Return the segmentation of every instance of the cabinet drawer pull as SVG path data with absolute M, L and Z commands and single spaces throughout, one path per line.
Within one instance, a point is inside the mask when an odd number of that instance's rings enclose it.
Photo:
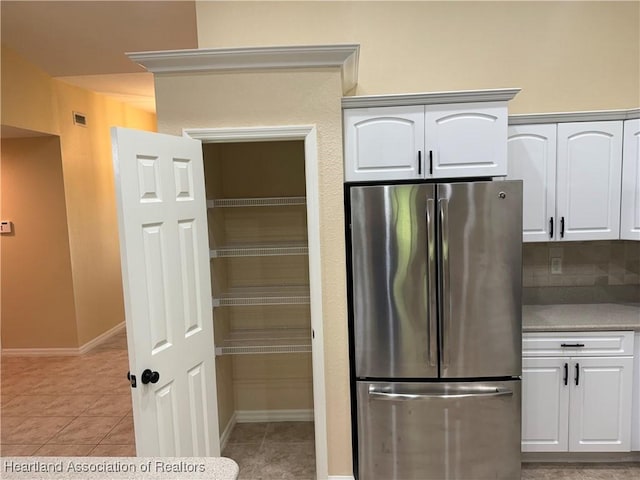
M 572 344 L 561 343 L 561 347 L 566 348 L 578 348 L 585 347 L 585 344 L 578 343 Z
M 568 363 L 565 363 L 564 366 L 564 379 L 563 377 L 564 385 L 567 386 L 568 384 Z

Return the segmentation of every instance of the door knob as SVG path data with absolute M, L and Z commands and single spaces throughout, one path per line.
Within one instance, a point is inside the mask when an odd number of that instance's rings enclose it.
M 142 372 L 141 377 L 141 382 L 144 384 L 152 383 L 154 384 L 158 382 L 160 377 L 158 372 L 150 370 L 151 369 L 146 369 Z

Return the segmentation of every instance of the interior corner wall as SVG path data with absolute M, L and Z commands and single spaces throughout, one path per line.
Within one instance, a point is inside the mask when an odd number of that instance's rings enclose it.
M 338 71 L 317 70 L 288 72 L 246 73 L 163 75 L 156 76 L 156 99 L 159 132 L 181 135 L 183 128 L 201 128 L 298 125 L 316 125 L 318 139 L 321 262 L 325 371 L 325 378 L 329 473 L 333 475 L 352 475 L 349 387 L 345 262 L 342 147 L 341 76 Z
M 60 185 L 64 194 L 65 220 L 62 224 L 67 233 L 68 251 L 67 256 L 73 284 L 72 296 L 74 304 L 71 313 L 74 317 L 74 334 L 63 339 L 47 330 L 39 330 L 48 335 L 46 348 L 63 347 L 80 347 L 124 321 L 124 313 L 110 133 L 110 127 L 119 126 L 152 131 L 156 130 L 155 114 L 137 109 L 99 94 L 70 85 L 49 76 L 11 50 L 2 47 L 2 124 L 28 130 L 59 135 L 58 154 L 62 178 Z M 5 316 L 2 331 L 3 347 L 38 348 L 37 323 L 30 327 L 26 317 L 22 317 L 23 327 L 33 332 L 33 343 L 12 338 L 9 330 L 5 331 Z M 31 287 L 28 282 L 14 283 L 14 277 L 5 276 L 5 265 L 3 262 L 2 293 L 14 287 L 27 290 Z M 80 126 L 73 124 L 73 111 L 86 115 L 88 125 Z M 29 271 L 24 265 L 22 275 L 38 277 L 37 264 Z M 38 213 L 46 225 L 48 212 L 40 205 L 33 213 Z M 47 278 L 52 287 L 66 279 L 52 275 Z M 20 298 L 24 298 L 28 292 L 20 290 Z M 58 318 L 57 313 L 49 311 L 49 316 Z M 3 301 L 3 317 L 6 312 Z M 58 304 L 50 303 L 51 308 Z
M 110 132 L 110 127 L 119 126 L 155 131 L 155 115 L 128 106 L 98 94 L 55 80 L 54 87 L 60 132 L 69 237 L 79 344 L 81 346 L 124 321 L 124 311 L 114 179 Z M 73 112 L 83 113 L 88 121 L 85 127 L 73 123 Z
M 53 82 L 47 74 L 24 60 L 10 48 L 2 47 L 0 56 L 1 66 L 1 124 L 48 134 L 58 134 L 58 126 L 53 89 Z
M 65 199 L 59 138 L 54 136 L 12 139 L 3 139 L 1 144 L 0 199 L 2 220 L 12 220 L 14 227 L 13 234 L 3 234 L 0 239 L 1 271 L 1 293 L 2 347 L 7 349 L 20 348 L 55 348 L 74 347 L 78 345 L 69 244 L 67 229 Z
M 217 2 L 196 2 L 199 48 L 214 48 L 271 45 L 303 45 L 349 43 L 360 44 L 358 87 L 351 93 L 357 95 L 390 94 L 514 87 L 523 89 L 509 105 L 510 113 L 527 113 L 637 108 L 640 103 L 640 2 L 634 1 L 536 1 L 500 2 L 450 1 L 406 2 L 395 1 L 271 2 Z

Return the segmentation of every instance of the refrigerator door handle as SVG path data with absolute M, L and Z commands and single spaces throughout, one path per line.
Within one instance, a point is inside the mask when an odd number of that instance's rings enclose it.
M 437 365 L 437 313 L 436 309 L 435 262 L 435 228 L 433 218 L 435 211 L 434 199 L 430 198 L 427 201 L 426 221 L 427 225 L 427 286 L 428 316 L 428 355 L 429 363 L 432 367 Z
M 514 391 L 502 388 L 492 388 L 486 391 L 470 390 L 466 391 L 462 390 L 449 393 L 423 393 L 419 394 L 409 393 L 392 393 L 376 390 L 371 386 L 368 393 L 370 400 L 393 401 L 415 401 L 439 399 L 455 399 L 468 398 L 489 397 L 512 396 Z
M 441 312 L 440 310 L 441 328 L 441 343 L 440 347 L 442 368 L 448 366 L 450 358 L 449 351 L 449 342 L 451 314 L 450 276 L 449 265 L 449 256 L 448 207 L 449 201 L 445 198 L 439 199 L 440 231 L 441 276 L 442 286 L 442 301 L 440 304 Z

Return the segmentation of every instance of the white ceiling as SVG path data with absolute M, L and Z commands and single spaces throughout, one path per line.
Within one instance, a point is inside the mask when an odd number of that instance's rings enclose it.
M 195 1 L 11 1 L 1 0 L 0 5 L 1 31 L 1 42 L 50 75 L 83 88 L 105 94 L 143 109 L 155 111 L 153 83 L 152 75 L 128 59 L 124 53 L 131 52 L 197 48 L 197 35 Z

